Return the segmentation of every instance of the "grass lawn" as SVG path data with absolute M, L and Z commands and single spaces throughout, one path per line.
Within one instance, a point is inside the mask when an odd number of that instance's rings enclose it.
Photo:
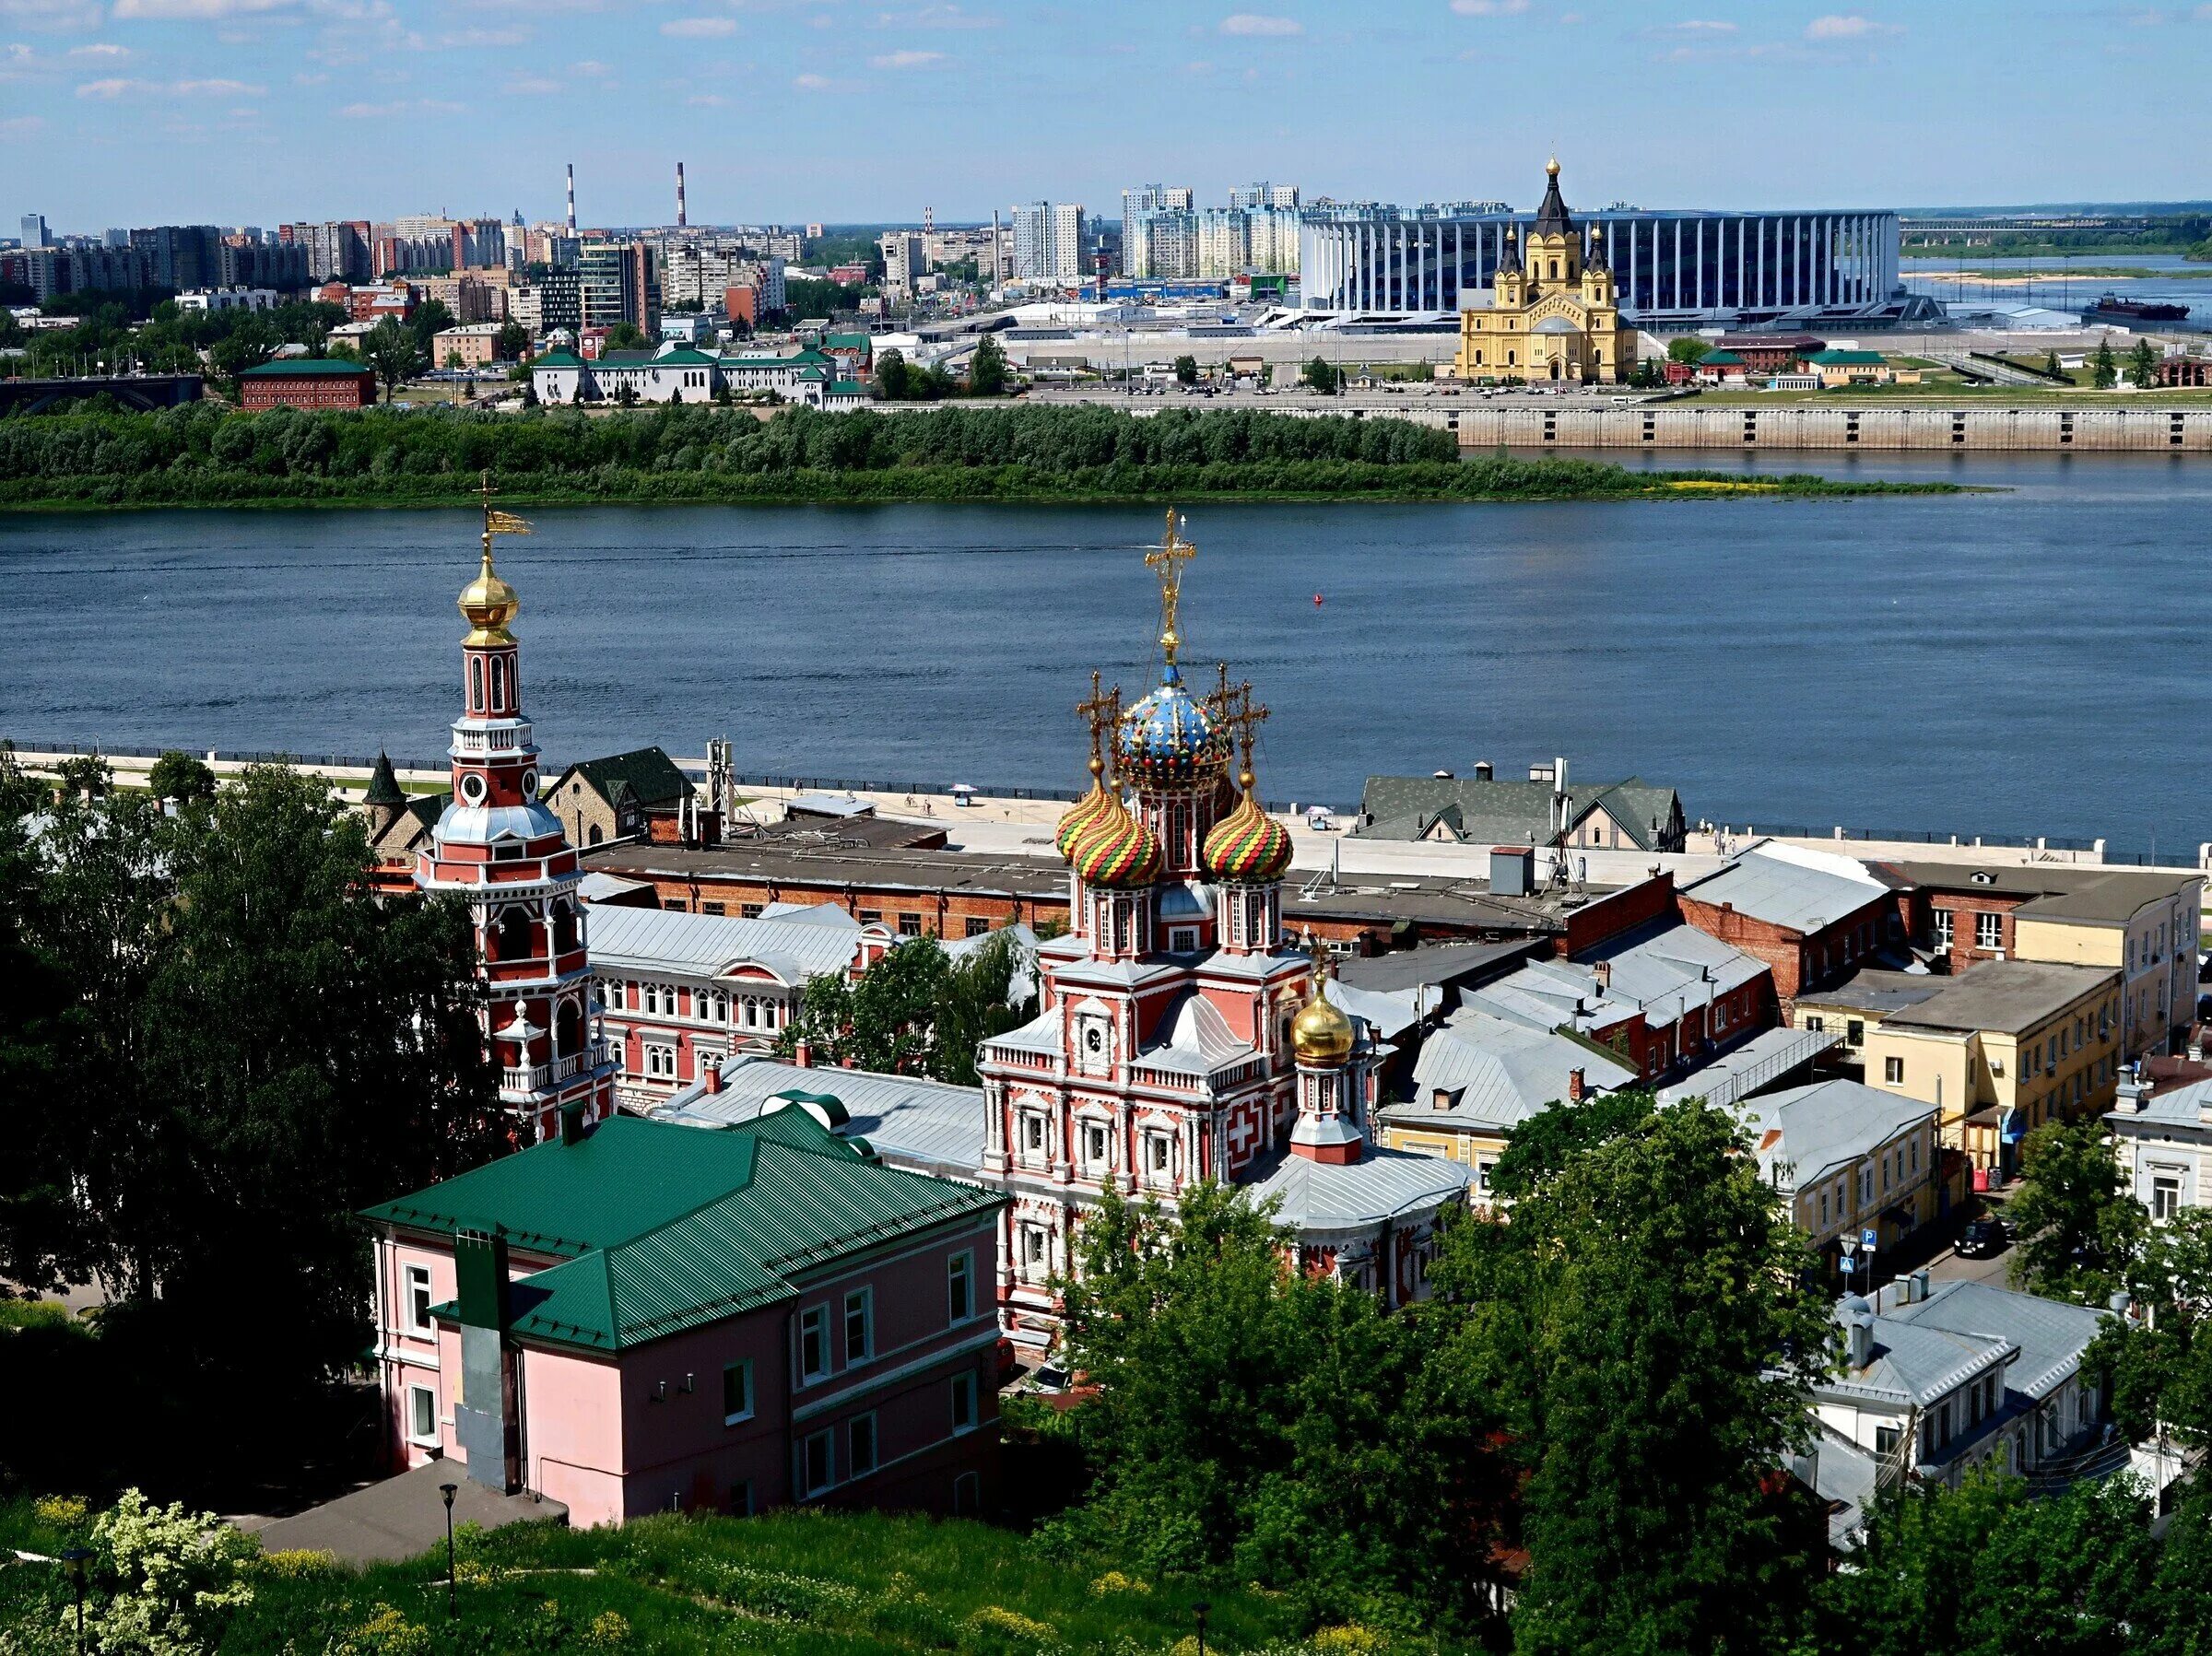
M 1432 1648 L 1323 1633 L 1319 1647 L 1301 1646 L 1287 1605 L 1257 1592 L 1176 1580 L 1145 1583 L 1108 1571 L 1101 1563 L 1067 1564 L 1044 1557 L 1024 1536 L 969 1521 L 795 1511 L 747 1520 L 672 1516 L 586 1532 L 536 1523 L 461 1540 L 457 1623 L 447 1618 L 442 1550 L 406 1564 L 352 1572 L 307 1555 L 276 1555 L 253 1567 L 254 1600 L 229 1624 L 221 1652 L 508 1653 L 625 1649 L 640 1652 L 774 1652 L 781 1656 L 865 1656 L 924 1650 L 973 1656 L 1055 1656 L 1064 1651 L 1193 1653 L 1194 1603 L 1208 1602 L 1206 1650 L 1234 1652 L 1309 1648 L 1420 1653 Z M 66 1601 L 43 1566 L 19 1566 L 0 1573 L 0 1619 L 57 1612 Z M 24 1501 L 0 1505 L 0 1545 L 56 1554 L 70 1537 Z

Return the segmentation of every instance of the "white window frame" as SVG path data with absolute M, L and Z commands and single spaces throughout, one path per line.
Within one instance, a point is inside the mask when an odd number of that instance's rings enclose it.
M 950 1402 L 951 1435 L 955 1437 L 963 1436 L 977 1429 L 981 1423 L 977 1384 L 975 1373 L 971 1369 L 953 1376 L 950 1382 Z
M 847 1368 L 872 1360 L 875 1354 L 873 1322 L 873 1287 L 864 1286 L 847 1292 L 843 1298 L 840 1332 L 840 1344 L 844 1364 Z M 854 1352 L 855 1314 L 858 1319 L 859 1350 Z
M 1885 1055 L 1884 1063 L 1885 1066 L 1884 1080 L 1887 1085 L 1903 1085 L 1903 1061 L 1900 1055 Z
M 808 1307 L 800 1313 L 798 1338 L 794 1345 L 794 1358 L 798 1370 L 798 1381 L 803 1385 L 816 1382 L 827 1378 L 830 1371 L 830 1334 L 828 1305 Z M 809 1339 L 816 1342 L 819 1356 L 819 1367 L 809 1367 L 807 1353 Z
M 1954 911 L 1947 908 L 1937 908 L 1933 910 L 1934 941 L 1936 947 L 1947 952 L 1953 947 L 1955 935 Z
M 748 1358 L 724 1365 L 724 1426 L 732 1426 L 755 1418 L 756 1400 L 752 1360 Z M 729 1410 L 731 1378 L 734 1374 L 738 1377 L 741 1405 L 735 1413 Z
M 972 1319 L 976 1310 L 973 1251 L 969 1250 L 952 1253 L 947 1259 L 947 1321 L 956 1325 Z
M 810 1497 L 825 1493 L 835 1486 L 836 1475 L 833 1428 L 824 1428 L 807 1436 L 799 1445 L 799 1481 L 804 1497 Z M 823 1476 L 820 1482 L 814 1482 L 812 1463 L 814 1450 L 819 1445 Z
M 435 1299 L 431 1286 L 431 1274 L 429 1265 L 406 1264 L 403 1271 L 403 1312 L 407 1332 L 420 1335 L 434 1336 L 436 1328 L 429 1311 Z
M 853 1416 L 847 1422 L 847 1452 L 846 1481 L 851 1481 L 873 1473 L 879 1463 L 879 1444 L 877 1439 L 877 1415 L 872 1409 Z M 864 1462 L 862 1451 L 864 1437 L 866 1450 Z
M 411 1383 L 407 1388 L 408 1397 L 407 1433 L 410 1443 L 424 1446 L 436 1445 L 441 1440 L 438 1400 L 435 1387 Z M 419 1425 L 423 1399 L 428 1399 L 429 1427 L 426 1432 Z
M 1080 1120 L 1078 1126 L 1078 1143 L 1086 1173 L 1099 1174 L 1111 1171 L 1113 1166 L 1113 1134 L 1111 1122 L 1096 1118 Z M 1094 1135 L 1098 1147 L 1093 1147 Z

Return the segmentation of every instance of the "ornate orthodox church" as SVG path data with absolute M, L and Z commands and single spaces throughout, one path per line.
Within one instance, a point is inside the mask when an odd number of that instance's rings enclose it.
M 486 999 L 485 1038 L 500 1077 L 499 1098 L 522 1145 L 559 1132 L 563 1111 L 572 1106 L 582 1122 L 597 1121 L 612 1113 L 614 1064 L 596 1032 L 577 858 L 558 818 L 539 801 L 538 753 L 519 692 L 519 643 L 508 626 L 520 608 L 519 595 L 493 569 L 494 536 L 529 533 L 527 523 L 493 508 L 486 480 L 481 570 L 460 593 L 457 605 L 471 628 L 463 640 L 464 711 L 451 728 L 453 795 L 416 859 L 415 884 L 426 893 L 459 893 L 472 910 Z
M 1012 1194 L 1000 1256 L 1002 1321 L 1018 1342 L 1049 1344 L 1058 1317 L 1050 1280 L 1070 1269 L 1070 1240 L 1083 1210 L 1110 1192 L 1170 1201 L 1206 1180 L 1248 1184 L 1298 1233 L 1300 1265 L 1375 1288 L 1394 1305 L 1420 1295 L 1436 1214 L 1466 1196 L 1467 1170 L 1444 1160 L 1378 1148 L 1367 1133 L 1382 1048 L 1371 1028 L 1333 1000 L 1327 955 L 1299 951 L 1283 934 L 1281 887 L 1293 852 L 1289 833 L 1259 806 L 1253 764 L 1256 730 L 1268 712 L 1221 670 L 1215 688 L 1194 697 L 1181 675 L 1177 608 L 1182 568 L 1195 552 L 1171 511 L 1163 543 L 1147 556 L 1162 586 L 1161 680 L 1131 708 L 1098 685 L 1077 711 L 1089 722 L 1091 790 L 1059 823 L 1054 842 L 1071 870 L 1071 931 L 1040 946 L 1041 1015 L 1031 1023 L 985 1042 L 979 1060 L 986 1104 L 982 1175 Z
M 1503 254 L 1494 275 L 1491 304 L 1463 310 L 1454 371 L 1461 380 L 1517 378 L 1535 382 L 1618 382 L 1635 370 L 1637 332 L 1621 319 L 1615 281 L 1606 260 L 1602 229 L 1593 226 L 1586 261 L 1582 238 L 1560 195 L 1559 160 L 1547 162 L 1547 187 L 1524 253 L 1512 229 L 1506 230 Z

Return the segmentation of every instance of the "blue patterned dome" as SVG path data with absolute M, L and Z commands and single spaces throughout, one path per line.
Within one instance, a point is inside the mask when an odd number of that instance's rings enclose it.
M 1135 705 L 1124 717 L 1115 735 L 1121 774 L 1138 785 L 1179 785 L 1209 781 L 1219 776 L 1226 765 L 1229 746 L 1226 734 L 1182 686 L 1178 668 L 1171 663 L 1165 667 L 1161 684 Z

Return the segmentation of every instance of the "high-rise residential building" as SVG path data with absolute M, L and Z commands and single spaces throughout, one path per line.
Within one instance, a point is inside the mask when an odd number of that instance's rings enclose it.
M 1278 185 L 1261 182 L 1245 186 L 1232 188 L 1229 194 L 1229 206 L 1233 209 L 1287 208 L 1295 210 L 1300 204 L 1299 186 L 1293 185 Z
M 29 213 L 21 217 L 21 244 L 26 250 L 40 249 L 50 246 L 51 238 L 43 214 Z
M 651 249 L 640 241 L 610 241 L 585 242 L 580 254 L 582 324 L 586 327 L 610 326 L 621 322 L 633 323 L 649 335 L 657 332 L 661 302 L 657 264 Z
M 221 287 L 220 253 L 224 238 L 220 228 L 210 225 L 192 226 L 161 226 L 131 230 L 131 246 L 147 255 L 152 285 L 179 289 Z
M 1194 228 L 1191 221 L 1194 194 L 1188 186 L 1167 187 L 1157 183 L 1122 191 L 1123 275 L 1137 277 L 1184 277 L 1194 272 Z
M 910 298 L 917 281 L 928 269 L 927 245 L 930 231 L 892 230 L 880 237 L 879 245 L 886 270 L 884 284 L 886 297 L 900 299 Z
M 1201 277 L 1226 277 L 1242 271 L 1250 262 L 1249 213 L 1240 208 L 1207 208 L 1196 214 L 1196 275 Z
M 1188 190 L 1150 186 L 1124 192 L 1123 272 L 1134 279 L 1227 278 L 1249 271 L 1271 274 L 1295 274 L 1299 267 L 1299 187 L 1261 182 L 1231 189 L 1227 207 L 1194 210 Z
M 129 247 L 129 233 L 126 228 L 110 227 L 103 231 L 102 244 L 112 250 Z
M 362 221 L 328 221 L 321 223 L 295 223 L 285 227 L 279 234 L 292 244 L 305 249 L 310 278 L 315 281 L 365 281 L 371 277 L 370 251 L 370 226 Z
M 1040 201 L 1018 206 L 1014 210 L 1013 280 L 1050 285 L 1077 285 L 1085 279 L 1084 238 L 1084 210 L 1080 205 Z

